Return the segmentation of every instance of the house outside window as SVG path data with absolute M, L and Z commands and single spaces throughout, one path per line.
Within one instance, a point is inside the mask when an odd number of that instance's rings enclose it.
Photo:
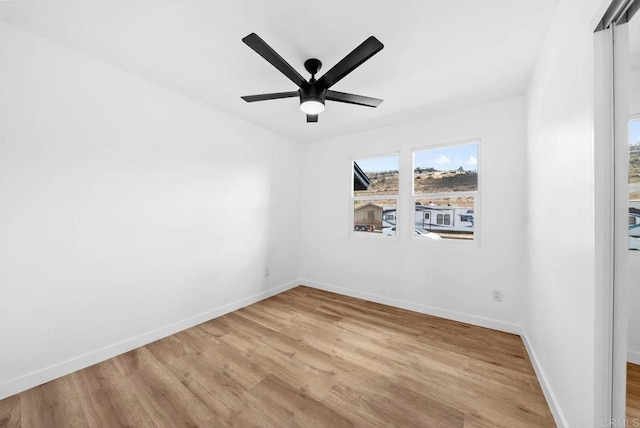
M 351 203 L 352 207 L 351 229 L 353 234 L 357 236 L 396 236 L 397 209 L 399 189 L 399 155 L 393 155 L 385 156 L 356 160 L 352 161 L 353 183 Z
M 479 141 L 469 141 L 416 150 L 413 153 L 413 204 L 415 212 L 414 219 L 415 236 L 419 239 L 430 237 L 439 239 L 462 240 L 473 240 L 476 234 L 477 212 L 476 206 L 479 196 L 478 163 Z

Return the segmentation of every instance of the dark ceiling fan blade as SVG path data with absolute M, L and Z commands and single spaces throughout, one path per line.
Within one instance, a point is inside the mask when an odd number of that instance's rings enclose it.
M 318 83 L 324 88 L 329 88 L 335 84 L 340 80 L 378 52 L 383 49 L 384 45 L 377 39 L 373 36 L 371 36 L 340 61 L 318 80 Z
M 268 100 L 279 99 L 284 98 L 299 97 L 299 91 L 291 91 L 289 92 L 284 92 L 264 94 L 244 96 L 240 97 L 247 102 L 252 102 Z
M 307 114 L 307 122 L 309 123 L 313 123 L 318 122 L 318 115 L 311 115 Z
M 273 49 L 263 40 L 259 36 L 254 33 L 252 33 L 242 39 L 242 41 L 270 63 L 299 87 L 307 83 L 305 79 Z
M 381 99 L 373 98 L 359 95 L 328 90 L 326 93 L 326 100 L 328 100 L 365 106 L 374 107 L 378 106 L 384 101 Z

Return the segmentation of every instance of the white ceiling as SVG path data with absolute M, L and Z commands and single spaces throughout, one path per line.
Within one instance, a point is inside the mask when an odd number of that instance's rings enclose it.
M 394 2 L 379 0 L 325 0 L 320 2 L 239 0 L 153 0 L 114 0 L 108 1 L 58 0 L 37 2 L 0 2 L 0 19 L 65 45 L 153 82 L 203 102 L 296 141 L 313 141 L 442 111 L 523 93 L 558 0 L 403 0 Z M 247 104 L 240 95 L 296 90 L 295 85 L 243 43 L 241 38 L 252 32 L 257 33 L 306 78 L 303 61 L 314 56 L 323 62 L 322 74 L 369 36 L 374 35 L 385 45 L 384 49 L 336 85 L 332 89 L 385 99 L 379 109 L 329 102 L 316 124 L 307 124 L 295 98 Z

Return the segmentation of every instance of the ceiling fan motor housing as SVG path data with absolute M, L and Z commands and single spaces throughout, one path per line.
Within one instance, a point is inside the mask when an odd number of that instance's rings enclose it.
M 325 101 L 327 90 L 326 88 L 323 88 L 313 82 L 311 83 L 307 83 L 301 86 L 299 90 L 300 96 L 300 102 L 311 101 L 317 101 L 323 104 L 325 103 Z

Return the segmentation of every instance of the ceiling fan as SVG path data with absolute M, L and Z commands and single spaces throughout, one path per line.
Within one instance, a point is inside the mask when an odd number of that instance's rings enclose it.
M 307 81 L 271 47 L 255 33 L 251 33 L 241 40 L 297 85 L 299 89 L 294 91 L 244 96 L 240 97 L 247 102 L 252 102 L 284 98 L 299 97 L 301 110 L 306 114 L 307 122 L 317 122 L 319 113 L 323 112 L 325 107 L 325 100 L 334 101 L 377 108 L 383 100 L 364 96 L 330 90 L 330 88 L 347 75 L 378 52 L 385 46 L 373 36 L 367 39 L 322 76 L 316 80 L 315 76 L 323 65 L 319 59 L 311 58 L 304 62 L 305 69 L 311 74 L 311 78 Z

